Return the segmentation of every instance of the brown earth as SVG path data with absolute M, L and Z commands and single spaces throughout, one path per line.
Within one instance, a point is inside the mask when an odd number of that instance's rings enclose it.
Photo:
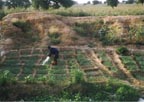
M 3 18 L 3 20 L 1 21 L 2 31 L 3 35 L 4 33 L 4 38 L 7 39 L 11 40 L 11 45 L 22 44 L 23 47 L 23 44 L 30 46 L 44 47 L 50 44 L 50 39 L 48 35 L 48 34 L 53 33 L 58 33 L 62 36 L 60 36 L 61 42 L 59 45 L 63 46 L 63 45 L 67 46 L 72 45 L 88 45 L 88 43 L 94 41 L 90 38 L 80 37 L 73 29 L 73 25 L 77 22 L 95 22 L 99 19 L 103 21 L 109 28 L 114 28 L 114 31 L 117 37 L 120 38 L 126 39 L 127 42 L 133 42 L 135 37 L 134 33 L 132 36 L 133 36 L 132 39 L 129 40 L 129 36 L 127 36 L 130 28 L 132 25 L 132 27 L 143 26 L 144 24 L 144 16 L 118 16 L 98 17 L 64 17 L 41 12 L 20 12 L 22 13 L 17 13 L 9 14 Z M 12 23 L 18 21 L 24 21 L 30 23 L 32 29 L 30 33 L 33 36 L 37 35 L 40 40 L 34 43 L 29 42 L 27 38 L 26 39 L 22 37 L 26 33 L 23 33 L 21 29 L 13 25 L 14 24 Z M 1 39 L 1 45 L 5 44 L 6 41 L 2 41 Z M 100 43 L 95 40 L 94 42 L 98 43 Z M 75 38 L 78 40 L 73 40 L 73 38 Z M 144 40 L 142 39 L 141 39 L 142 41 Z

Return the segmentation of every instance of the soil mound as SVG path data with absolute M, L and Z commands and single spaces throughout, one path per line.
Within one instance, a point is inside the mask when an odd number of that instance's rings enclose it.
M 79 41 L 73 42 L 72 38 L 78 35 L 74 32 L 72 27 L 70 26 L 73 24 L 70 18 L 63 17 L 46 13 L 38 12 L 29 12 L 31 13 L 26 12 L 22 12 L 20 13 L 16 13 L 10 14 L 3 18 L 2 22 L 3 32 L 4 36 L 7 38 L 11 38 L 15 44 L 26 44 L 24 45 L 30 44 L 30 45 L 34 42 L 30 42 L 34 39 L 32 38 L 37 38 L 35 43 L 34 44 L 34 45 L 39 46 L 46 46 L 49 44 L 51 44 L 50 39 L 51 39 L 49 35 L 52 34 L 57 34 L 59 35 L 60 45 L 74 45 L 78 43 L 80 44 L 84 44 L 83 43 L 82 39 L 79 43 Z M 14 26 L 15 21 L 16 22 L 22 22 L 20 21 L 28 23 L 30 25 L 28 29 L 31 29 L 28 31 L 22 31 L 24 30 L 16 26 Z M 25 35 L 30 35 L 28 36 Z M 55 38 L 54 39 L 55 41 Z

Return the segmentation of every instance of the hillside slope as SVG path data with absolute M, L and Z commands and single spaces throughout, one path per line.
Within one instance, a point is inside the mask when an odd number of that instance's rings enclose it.
M 106 26 L 107 27 L 103 30 L 108 29 L 107 36 L 106 34 L 107 39 L 111 39 L 117 42 L 117 41 L 122 42 L 134 44 L 137 43 L 143 43 L 144 39 L 144 37 L 138 37 L 140 36 L 135 34 L 138 32 L 143 33 L 142 29 L 144 25 L 144 16 L 118 16 L 98 17 L 64 17 L 41 12 L 22 12 L 18 13 L 8 14 L 6 17 L 5 16 L 1 22 L 2 30 L 2 34 L 3 32 L 5 40 L 10 39 L 12 43 L 15 47 L 27 46 L 34 46 L 43 47 L 48 45 L 49 44 L 53 44 L 52 41 L 53 39 L 55 44 L 63 45 L 67 46 L 72 45 L 87 45 L 91 42 L 93 42 L 100 43 L 95 38 L 93 41 L 93 36 L 88 37 L 81 37 L 74 29 L 75 25 L 77 24 L 84 23 L 82 24 L 89 23 L 91 26 L 91 23 L 94 23 L 98 21 L 102 21 L 98 24 L 94 24 L 97 26 L 91 27 L 87 27 L 86 32 L 87 29 L 93 33 L 92 31 L 97 32 L 97 36 L 100 29 L 101 31 L 101 28 Z M 20 23 L 18 22 L 23 22 L 26 24 L 22 26 L 21 25 L 15 26 L 14 23 Z M 50 35 L 53 34 L 57 34 L 53 36 Z M 5 41 L 0 40 L 4 43 Z M 136 33 L 135 29 L 136 30 L 138 31 Z

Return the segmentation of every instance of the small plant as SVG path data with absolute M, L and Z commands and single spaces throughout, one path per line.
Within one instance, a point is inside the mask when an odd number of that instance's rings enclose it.
M 135 91 L 137 90 L 129 86 L 125 85 L 124 85 L 120 87 L 119 87 L 116 92 L 117 100 L 120 101 L 137 101 L 139 97 L 138 91 Z
M 84 73 L 78 69 L 74 69 L 76 70 L 72 70 L 71 73 L 72 83 L 81 83 L 85 81 L 84 77 Z
M 29 75 L 24 78 L 27 84 L 32 84 L 36 82 L 34 77 L 33 77 L 30 75 Z
M 118 48 L 117 47 L 116 52 L 119 54 L 124 55 L 128 55 L 129 54 L 129 50 L 125 47 L 123 46 Z
M 47 81 L 47 76 L 45 75 L 43 76 L 38 78 L 38 80 L 43 82 L 45 85 Z
M 12 77 L 9 70 L 5 70 L 4 72 L 0 73 L 0 86 L 8 85 L 9 84 L 17 82 L 16 81 L 14 77 Z
M 60 43 L 61 42 L 60 35 L 61 34 L 56 33 L 52 33 L 48 35 L 50 37 L 51 41 L 52 44 L 56 45 Z

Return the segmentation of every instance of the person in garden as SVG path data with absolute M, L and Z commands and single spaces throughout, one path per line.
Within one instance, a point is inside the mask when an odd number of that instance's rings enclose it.
M 59 50 L 56 48 L 49 46 L 48 47 L 48 51 L 49 51 L 48 55 L 50 58 L 53 57 L 52 65 L 57 65 L 57 60 L 59 57 Z

